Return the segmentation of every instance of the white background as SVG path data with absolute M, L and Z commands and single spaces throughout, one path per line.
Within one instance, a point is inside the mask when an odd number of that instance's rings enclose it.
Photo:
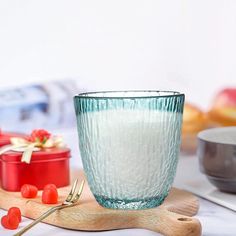
M 38 1 L 30 0 L 0 0 L 0 88 L 13 85 L 23 84 L 34 81 L 62 78 L 77 78 L 79 86 L 88 90 L 141 89 L 158 89 L 179 90 L 186 93 L 188 100 L 206 108 L 210 105 L 213 94 L 222 87 L 236 85 L 236 1 L 230 0 L 161 0 L 49 0 L 42 0 Z

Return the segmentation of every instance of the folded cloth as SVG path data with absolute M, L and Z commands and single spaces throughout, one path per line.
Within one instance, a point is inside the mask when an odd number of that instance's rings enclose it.
M 41 83 L 18 87 L 11 88 L 3 90 L 0 90 L 0 127 L 4 130 L 10 131 L 29 132 L 33 129 L 38 128 L 54 129 L 71 127 L 75 125 L 75 118 L 73 104 L 73 97 L 78 91 L 76 81 L 67 79 L 65 80 L 60 80 L 47 83 Z

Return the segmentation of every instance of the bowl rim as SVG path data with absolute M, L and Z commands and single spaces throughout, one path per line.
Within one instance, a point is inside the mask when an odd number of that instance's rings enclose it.
M 175 91 L 159 90 L 117 90 L 111 91 L 113 90 L 109 91 L 98 91 L 86 92 L 80 93 L 74 96 L 74 98 L 91 99 L 133 99 L 152 98 L 160 98 L 167 97 L 165 98 L 172 97 L 183 97 L 185 96 L 184 93 L 179 92 Z M 115 93 L 129 93 L 144 94 L 146 93 L 148 95 L 136 96 L 123 96 L 117 95 L 119 96 L 114 96 Z M 150 93 L 158 93 L 154 95 L 150 95 Z M 109 96 L 109 94 L 113 94 L 113 96 Z M 164 93 L 160 95 L 157 94 L 160 93 Z
M 212 138 L 206 137 L 207 135 L 212 133 L 216 133 L 220 131 L 229 131 L 229 129 L 232 133 L 232 129 L 233 131 L 234 129 L 236 134 L 236 126 L 229 126 L 227 127 L 219 127 L 206 129 L 202 131 L 199 132 L 197 136 L 198 140 L 199 140 L 210 143 L 224 145 L 236 146 L 236 141 L 234 142 L 228 142 L 223 140 L 221 141 L 216 141 L 210 139 Z

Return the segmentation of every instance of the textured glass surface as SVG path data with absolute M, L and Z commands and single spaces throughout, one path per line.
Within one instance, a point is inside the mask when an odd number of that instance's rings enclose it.
M 161 204 L 167 195 L 173 182 L 176 170 L 179 150 L 184 100 L 184 95 L 176 92 L 140 91 L 128 91 L 124 92 L 102 92 L 82 94 L 75 96 L 74 101 L 78 127 L 79 141 L 80 150 L 84 168 L 90 188 L 99 204 L 105 207 L 121 209 L 142 209 L 154 207 Z

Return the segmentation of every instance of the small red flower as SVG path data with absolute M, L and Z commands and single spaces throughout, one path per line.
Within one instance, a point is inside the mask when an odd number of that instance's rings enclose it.
M 34 130 L 33 130 L 29 138 L 29 141 L 32 142 L 37 142 L 44 143 L 50 138 L 51 134 L 47 131 L 43 129 L 36 129 Z

